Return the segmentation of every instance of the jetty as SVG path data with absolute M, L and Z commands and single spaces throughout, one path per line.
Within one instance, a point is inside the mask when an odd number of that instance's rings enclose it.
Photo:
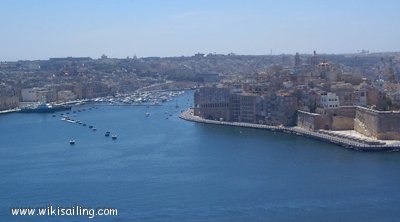
M 230 122 L 214 120 L 205 119 L 194 115 L 193 109 L 187 109 L 181 113 L 180 118 L 184 120 L 207 124 L 210 124 L 226 126 L 231 126 L 247 128 L 261 129 L 276 132 L 278 132 L 315 139 L 321 141 L 341 146 L 345 148 L 360 151 L 400 151 L 400 141 L 395 141 L 375 140 L 371 138 L 364 138 L 351 135 L 344 133 L 337 133 L 336 131 L 322 130 L 311 131 L 295 126 L 294 127 L 276 126 L 267 125 L 250 123 L 236 122 Z

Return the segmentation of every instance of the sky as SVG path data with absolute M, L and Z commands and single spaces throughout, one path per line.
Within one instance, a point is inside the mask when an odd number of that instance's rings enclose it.
M 310 53 L 315 50 L 319 53 L 356 53 L 363 49 L 373 52 L 400 51 L 400 1 L 395 0 L 233 0 L 0 0 L 0 61 L 47 59 L 51 57 L 84 56 L 98 58 L 103 54 L 113 58 L 161 56 L 190 56 L 196 53 L 240 54 L 251 55 Z

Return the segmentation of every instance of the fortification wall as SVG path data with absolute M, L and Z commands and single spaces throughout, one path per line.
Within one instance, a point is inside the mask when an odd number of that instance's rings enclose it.
M 357 107 L 356 113 L 356 117 L 354 121 L 354 130 L 367 136 L 372 137 L 377 139 L 388 140 L 400 140 L 400 112 L 390 111 L 378 111 L 365 108 L 361 107 Z
M 297 111 L 297 126 L 298 126 L 304 129 L 311 130 L 324 129 L 326 124 L 326 117 L 323 115 L 301 111 Z
M 354 126 L 354 118 L 350 117 L 342 116 L 332 116 L 332 122 L 331 129 L 334 130 L 353 130 Z

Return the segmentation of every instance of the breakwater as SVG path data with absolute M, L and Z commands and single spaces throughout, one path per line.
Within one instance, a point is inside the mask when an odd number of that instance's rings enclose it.
M 259 124 L 236 122 L 231 122 L 212 120 L 205 119 L 194 115 L 193 113 L 193 109 L 188 109 L 180 114 L 180 118 L 185 120 L 190 121 L 207 124 L 212 124 L 226 126 L 233 126 L 237 127 L 250 128 L 261 129 L 270 131 L 283 133 L 310 138 L 338 145 L 343 147 L 349 149 L 360 151 L 400 151 L 400 143 L 392 143 L 388 144 L 381 140 L 364 139 L 342 135 L 335 134 L 328 130 L 310 131 L 297 127 L 272 126 Z

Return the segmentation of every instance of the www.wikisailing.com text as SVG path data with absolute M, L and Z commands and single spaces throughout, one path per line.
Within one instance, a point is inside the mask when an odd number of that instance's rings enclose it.
M 10 208 L 10 211 L 13 216 L 86 216 L 89 218 L 93 218 L 97 216 L 117 216 L 119 211 L 115 208 L 108 208 L 104 207 L 100 208 L 92 208 L 82 207 L 77 205 L 70 207 L 54 207 L 51 205 L 46 206 L 48 207 L 44 207 L 30 208 L 31 207 L 23 208 L 20 207 Z

